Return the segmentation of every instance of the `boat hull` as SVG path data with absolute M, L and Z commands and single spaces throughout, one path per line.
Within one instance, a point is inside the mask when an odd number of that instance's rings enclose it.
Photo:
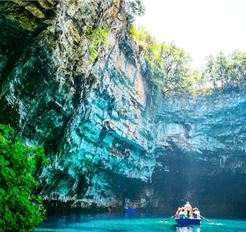
M 176 223 L 180 226 L 184 226 L 195 225 L 200 225 L 200 219 L 192 219 L 186 218 L 184 219 L 176 219 Z
M 124 211 L 125 214 L 130 215 L 136 215 L 137 213 L 137 209 L 135 208 L 125 208 Z

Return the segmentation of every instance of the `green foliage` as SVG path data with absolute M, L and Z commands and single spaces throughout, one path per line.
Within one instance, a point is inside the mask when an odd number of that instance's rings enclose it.
M 147 67 L 147 75 L 150 81 L 151 81 L 161 88 L 164 95 L 167 96 L 193 91 L 190 87 L 186 88 L 187 84 L 187 80 L 185 81 L 186 77 L 191 75 L 191 70 L 188 65 L 190 61 L 190 57 L 187 55 L 183 49 L 179 48 L 173 44 L 161 43 L 157 43 L 157 41 L 149 35 L 149 33 L 143 30 L 139 30 L 133 25 L 129 30 L 129 31 L 133 38 L 138 44 L 143 51 Z M 196 80 L 195 77 L 193 82 Z
M 151 76 L 155 79 L 153 80 L 160 85 L 164 95 L 172 95 L 177 93 L 183 90 L 182 82 L 184 77 L 188 74 L 188 68 L 187 63 L 189 62 L 189 58 L 182 49 L 178 48 L 174 45 L 169 45 L 165 43 L 159 44 L 153 43 L 148 49 L 146 53 L 146 59 L 148 68 L 149 76 Z
M 212 86 L 212 88 L 216 90 L 221 89 L 245 89 L 246 87 L 246 53 L 236 51 L 231 54 L 227 55 L 223 54 L 224 53 L 219 53 L 219 55 L 215 57 L 211 56 L 209 57 L 205 70 L 203 74 L 203 78 L 207 80 Z
M 146 65 L 146 72 L 148 80 L 163 91 L 164 96 L 168 96 L 184 94 L 201 95 L 207 95 L 212 93 L 216 90 L 237 89 L 246 89 L 246 53 L 237 51 L 227 55 L 220 53 L 217 57 L 210 56 L 206 65 L 203 71 L 194 70 L 189 66 L 190 58 L 183 49 L 179 48 L 173 44 L 159 43 L 147 32 L 141 29 L 139 30 L 134 24 L 130 23 L 128 30 L 129 33 L 139 46 L 140 51 L 143 51 Z M 128 11 L 131 16 L 133 20 L 135 15 L 142 15 L 144 11 L 140 0 L 127 0 L 128 8 L 132 9 Z
M 131 26 L 134 21 L 136 16 L 142 16 L 144 14 L 145 10 L 141 2 L 141 0 L 126 0 L 126 4 L 127 12 L 126 11 L 127 20 Z
M 137 25 L 133 25 L 129 27 L 129 31 L 128 31 L 133 38 L 136 42 L 139 42 L 139 32 L 136 26 Z
M 5 125 L 0 125 L 0 228 L 4 231 L 27 231 L 41 223 L 44 218 L 45 211 L 42 208 L 42 199 L 34 195 L 34 190 L 38 185 L 38 183 L 32 174 L 37 173 L 40 164 L 45 164 L 47 161 L 44 154 L 44 150 L 38 146 L 30 147 L 26 146 L 20 138 L 15 136 L 15 133 L 13 129 Z
M 177 47 L 173 44 L 159 43 L 147 32 L 143 30 L 139 30 L 136 26 L 132 25 L 129 29 L 129 33 L 143 52 L 147 68 L 147 73 L 148 80 L 152 82 L 161 89 L 165 96 L 181 95 L 185 94 L 200 95 L 207 95 L 212 93 L 216 90 L 237 89 L 246 89 L 246 53 L 237 51 L 227 55 L 220 53 L 217 57 L 210 56 L 203 72 L 193 69 L 189 67 L 190 58 L 183 49 Z
M 198 70 L 189 70 L 189 73 L 183 78 L 182 85 L 184 90 L 193 95 L 207 95 L 211 94 L 211 91 L 206 80 L 203 77 L 200 71 Z
M 86 37 L 88 41 L 88 50 L 90 54 L 90 55 L 89 59 L 92 64 L 98 56 L 98 49 L 101 44 L 106 45 L 107 43 L 108 34 L 107 32 L 107 28 L 106 26 L 104 27 L 99 27 L 87 30 Z

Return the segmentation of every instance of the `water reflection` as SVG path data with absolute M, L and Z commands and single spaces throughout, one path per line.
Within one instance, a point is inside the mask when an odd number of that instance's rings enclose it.
M 201 232 L 201 230 L 199 226 L 195 226 L 191 227 L 176 227 L 176 232 Z

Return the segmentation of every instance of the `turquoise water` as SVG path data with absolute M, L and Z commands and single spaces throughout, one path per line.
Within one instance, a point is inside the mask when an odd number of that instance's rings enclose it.
M 163 218 L 134 218 L 106 216 L 80 216 L 76 216 L 51 218 L 39 228 L 34 231 L 58 232 L 62 231 L 67 232 L 86 232 L 90 231 L 97 232 L 175 232 L 240 232 L 246 232 L 246 221 L 234 220 L 227 220 L 211 219 L 216 223 L 212 224 L 203 220 L 200 227 L 193 227 L 189 228 L 185 227 L 181 228 L 175 226 L 174 220 L 170 220 L 166 222 L 162 222 Z

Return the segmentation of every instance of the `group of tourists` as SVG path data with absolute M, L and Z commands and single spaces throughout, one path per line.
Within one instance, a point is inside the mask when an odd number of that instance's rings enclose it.
M 186 202 L 186 203 L 183 207 L 179 208 L 178 209 L 175 215 L 175 218 L 178 219 L 183 219 L 187 218 L 194 219 L 200 219 L 200 212 L 198 208 L 192 208 L 191 204 L 188 202 Z

